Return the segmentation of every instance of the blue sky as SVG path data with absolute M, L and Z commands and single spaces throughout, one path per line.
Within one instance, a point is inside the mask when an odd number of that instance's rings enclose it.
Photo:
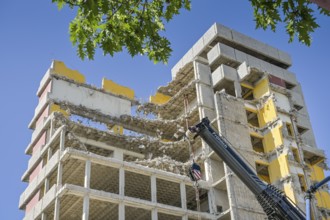
M 172 43 L 173 53 L 168 65 L 160 64 L 155 65 L 145 57 L 132 58 L 125 53 L 116 54 L 114 58 L 108 56 L 104 58 L 101 51 L 97 51 L 94 61 L 81 61 L 76 55 L 75 49 L 69 41 L 68 24 L 74 16 L 74 12 L 66 8 L 61 11 L 50 1 L 41 0 L 27 1 L 12 0 L 2 2 L 0 9 L 0 22 L 2 29 L 0 33 L 0 65 L 1 123 L 0 128 L 1 146 L 0 173 L 0 219 L 22 219 L 24 213 L 18 209 L 19 196 L 26 187 L 26 183 L 22 183 L 20 179 L 27 166 L 29 156 L 25 155 L 24 151 L 31 138 L 31 132 L 27 127 L 33 115 L 37 102 L 36 92 L 42 77 L 50 65 L 53 59 L 64 61 L 69 68 L 76 69 L 85 74 L 88 83 L 100 87 L 103 76 L 123 85 L 133 88 L 136 92 L 136 96 L 145 100 L 156 91 L 157 87 L 165 84 L 171 80 L 170 70 L 185 53 L 214 22 L 218 22 L 222 24 L 287 52 L 292 56 L 293 64 L 290 70 L 295 73 L 302 86 L 318 146 L 323 149 L 330 149 L 328 140 L 330 119 L 329 112 L 330 103 L 328 85 L 330 81 L 329 67 L 330 59 L 329 52 L 330 18 L 320 17 L 318 21 L 321 27 L 313 34 L 313 42 L 311 47 L 307 47 L 296 42 L 289 44 L 288 39 L 283 29 L 279 28 L 276 34 L 270 31 L 256 30 L 253 20 L 253 11 L 248 1 L 242 0 L 220 1 L 216 0 L 200 1 L 193 0 L 191 12 L 184 11 L 167 26 L 166 35 Z

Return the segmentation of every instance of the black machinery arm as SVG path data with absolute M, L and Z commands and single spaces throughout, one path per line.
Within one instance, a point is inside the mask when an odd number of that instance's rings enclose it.
M 269 219 L 280 220 L 286 219 L 289 220 L 305 220 L 305 214 L 288 199 L 284 194 L 271 184 L 267 184 L 260 180 L 253 169 L 234 151 L 234 149 L 228 141 L 217 134 L 212 128 L 208 119 L 204 118 L 200 123 L 195 126 L 189 128 L 189 130 L 202 138 L 213 150 L 253 193 L 264 210 Z

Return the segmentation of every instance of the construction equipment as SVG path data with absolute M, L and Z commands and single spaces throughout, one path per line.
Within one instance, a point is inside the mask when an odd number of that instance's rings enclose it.
M 256 197 L 269 219 L 274 220 L 305 220 L 306 218 L 304 213 L 288 198 L 279 190 L 274 186 L 270 184 L 267 184 L 260 179 L 255 172 L 243 158 L 235 151 L 233 147 L 226 139 L 215 132 L 210 125 L 208 118 L 204 118 L 199 124 L 189 128 L 190 132 L 196 134 L 195 137 L 200 136 L 213 150 L 252 192 Z
M 321 187 L 329 181 L 330 181 L 330 176 L 328 176 L 321 181 L 310 186 L 311 187 L 307 190 L 305 198 L 306 200 L 306 220 L 310 220 L 311 218 L 310 208 L 310 203 L 314 193 Z

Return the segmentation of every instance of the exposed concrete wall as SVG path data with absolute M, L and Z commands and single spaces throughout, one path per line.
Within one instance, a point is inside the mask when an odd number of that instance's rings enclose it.
M 226 137 L 226 138 L 236 149 L 241 155 L 244 155 L 245 160 L 255 168 L 254 156 L 246 152 L 252 151 L 250 136 L 249 132 L 246 128 L 247 121 L 244 103 L 240 100 L 234 98 L 224 93 L 216 93 L 216 97 L 217 119 L 219 132 Z M 232 173 L 228 167 L 225 168 L 228 195 L 230 207 L 231 207 L 231 219 L 243 219 L 247 215 L 254 219 L 263 219 L 265 216 L 262 209 L 256 200 L 254 196 L 238 177 Z
M 65 101 L 76 105 L 81 105 L 91 109 L 97 110 L 103 113 L 115 116 L 119 116 L 123 114 L 130 114 L 131 101 L 126 100 L 122 99 L 106 94 L 102 93 L 98 91 L 94 91 L 88 88 L 76 86 L 77 85 L 58 79 L 53 79 L 53 86 L 52 93 L 49 94 L 49 98 L 55 100 Z

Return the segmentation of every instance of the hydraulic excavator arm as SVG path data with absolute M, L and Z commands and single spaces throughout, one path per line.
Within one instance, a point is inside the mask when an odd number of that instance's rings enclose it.
M 194 133 L 202 138 L 214 151 L 239 178 L 251 191 L 256 197 L 269 219 L 280 220 L 305 220 L 306 218 L 304 213 L 279 190 L 275 187 L 273 185 L 264 183 L 257 175 L 253 169 L 236 153 L 232 145 L 223 137 L 222 137 L 213 130 L 208 119 L 204 118 L 199 124 L 189 128 L 190 132 Z

